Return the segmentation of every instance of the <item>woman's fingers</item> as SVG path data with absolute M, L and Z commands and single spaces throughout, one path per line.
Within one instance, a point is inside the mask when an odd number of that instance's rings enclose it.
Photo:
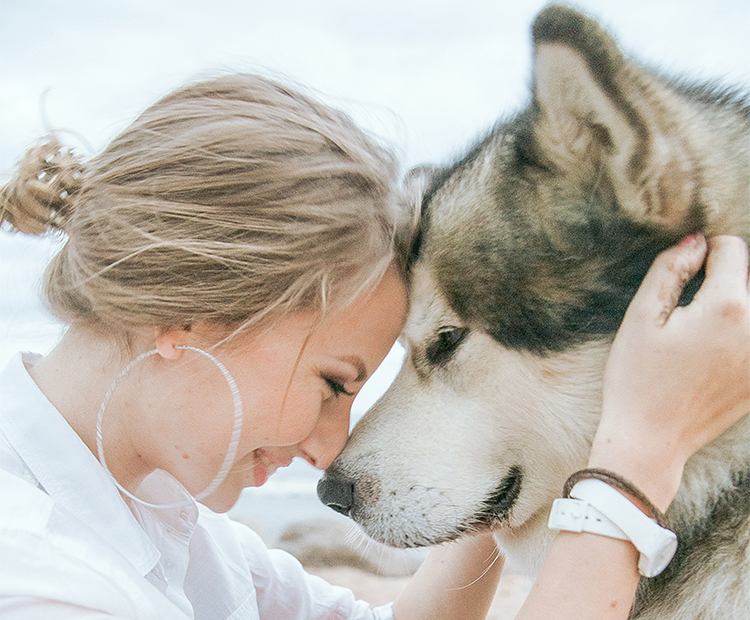
M 658 256 L 630 306 L 614 341 L 605 372 L 602 417 L 591 457 L 601 466 L 608 465 L 649 488 L 655 498 L 667 505 L 678 488 L 683 467 L 689 456 L 722 433 L 750 410 L 750 294 L 748 290 L 748 249 L 740 237 L 719 237 L 711 240 L 704 283 L 691 303 L 683 307 L 675 307 L 684 285 L 699 269 L 708 249 L 703 235 L 688 240 Z
M 700 232 L 685 239 L 680 244 L 661 253 L 652 265 L 631 304 L 627 312 L 638 317 L 642 320 L 655 320 L 658 325 L 664 325 L 677 305 L 681 293 L 686 283 L 700 270 L 707 251 L 706 239 Z
M 714 237 L 709 240 L 709 251 L 706 263 L 706 280 L 695 298 L 700 299 L 707 295 L 715 295 L 720 291 L 723 296 L 736 296 L 745 297 L 748 293 L 748 246 L 740 237 L 724 235 Z

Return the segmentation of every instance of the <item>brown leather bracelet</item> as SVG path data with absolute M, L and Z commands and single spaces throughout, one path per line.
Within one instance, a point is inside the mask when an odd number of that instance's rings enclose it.
M 648 515 L 656 521 L 659 526 L 666 529 L 671 529 L 667 516 L 662 512 L 647 498 L 645 494 L 629 481 L 621 476 L 609 470 L 594 468 L 580 470 L 571 475 L 565 483 L 563 490 L 563 496 L 569 499 L 571 491 L 577 482 L 587 479 L 596 479 L 602 481 L 621 492 L 632 497 L 645 507 L 649 514 Z

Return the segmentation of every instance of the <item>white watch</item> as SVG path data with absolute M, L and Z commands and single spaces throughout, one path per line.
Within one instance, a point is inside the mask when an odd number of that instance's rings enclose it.
M 677 548 L 677 538 L 673 532 L 658 525 L 655 520 L 645 514 L 618 491 L 602 481 L 594 479 L 586 479 L 577 483 L 570 492 L 572 499 L 565 498 L 555 500 L 548 523 L 550 529 L 578 532 L 587 532 L 630 541 L 640 553 L 639 568 L 640 574 L 647 577 L 653 577 L 661 573 L 673 557 Z

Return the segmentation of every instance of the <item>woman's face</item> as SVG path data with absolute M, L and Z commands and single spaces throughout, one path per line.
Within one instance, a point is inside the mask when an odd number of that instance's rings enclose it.
M 341 450 L 348 436 L 350 411 L 355 395 L 385 357 L 402 329 L 407 309 L 407 296 L 402 280 L 392 267 L 371 295 L 321 322 L 315 314 L 298 313 L 281 318 L 269 329 L 245 336 L 228 346 L 212 351 L 235 378 L 242 400 L 244 413 L 241 437 L 233 467 L 219 489 L 201 501 L 215 511 L 227 511 L 236 501 L 243 488 L 262 485 L 277 468 L 288 465 L 294 456 L 300 456 L 319 469 L 327 468 Z M 180 359 L 163 377 L 164 411 L 168 408 L 172 414 L 158 416 L 158 429 L 151 423 L 149 434 L 137 440 L 142 452 L 158 455 L 150 464 L 169 471 L 194 495 L 206 488 L 216 475 L 227 453 L 234 417 L 231 393 L 226 381 L 211 362 L 191 351 L 180 351 Z M 184 344 L 206 348 L 210 330 L 197 327 L 184 333 Z

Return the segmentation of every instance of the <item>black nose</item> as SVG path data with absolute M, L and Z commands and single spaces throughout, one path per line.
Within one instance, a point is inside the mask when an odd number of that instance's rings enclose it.
M 354 483 L 351 479 L 338 473 L 332 469 L 328 469 L 317 485 L 317 494 L 320 500 L 326 505 L 336 511 L 346 516 L 350 516 L 353 507 Z

